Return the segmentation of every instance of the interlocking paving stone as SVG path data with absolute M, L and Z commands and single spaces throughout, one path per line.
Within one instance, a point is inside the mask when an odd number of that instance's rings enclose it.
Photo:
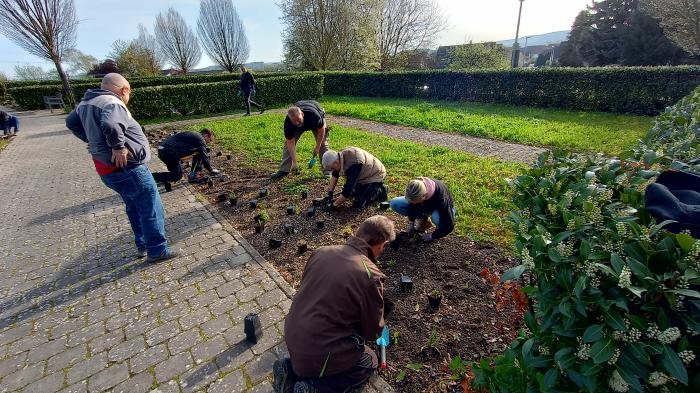
M 0 232 L 4 235 L 0 247 L 0 391 L 75 393 L 100 391 L 125 392 L 181 392 L 185 391 L 230 392 L 271 392 L 269 381 L 273 360 L 287 354 L 280 331 L 293 291 L 267 262 L 209 206 L 202 203 L 187 186 L 176 184 L 172 192 L 161 194 L 166 212 L 166 230 L 170 244 L 182 250 L 184 255 L 164 263 L 148 264 L 137 258 L 132 234 L 120 198 L 100 182 L 84 144 L 65 130 L 63 115 L 40 111 L 22 117 L 24 131 L 0 155 L 0 194 L 4 197 L 0 209 Z M 250 311 L 260 314 L 265 331 L 262 341 L 252 346 L 245 342 L 242 320 Z M 154 156 L 150 167 L 162 170 L 163 166 Z

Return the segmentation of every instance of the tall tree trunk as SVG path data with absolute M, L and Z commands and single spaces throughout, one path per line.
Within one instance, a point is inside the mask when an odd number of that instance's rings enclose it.
M 62 66 L 61 62 L 56 59 L 52 59 L 56 67 L 59 76 L 63 84 L 64 96 L 69 106 L 74 107 L 76 102 L 67 76 Z

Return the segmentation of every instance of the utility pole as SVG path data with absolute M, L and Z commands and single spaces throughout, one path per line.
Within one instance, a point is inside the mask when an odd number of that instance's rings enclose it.
M 520 24 L 522 11 L 522 5 L 525 0 L 517 0 L 520 2 L 518 20 L 517 24 L 515 41 L 513 46 L 512 63 L 512 68 L 517 68 L 519 63 L 519 59 L 520 49 L 518 41 Z

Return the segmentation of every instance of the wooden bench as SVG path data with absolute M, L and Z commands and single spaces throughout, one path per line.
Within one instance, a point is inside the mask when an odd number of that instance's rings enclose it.
M 44 96 L 43 98 L 46 108 L 50 110 L 52 114 L 53 112 L 53 107 L 55 106 L 58 108 L 65 109 L 65 105 L 63 100 L 61 96 Z

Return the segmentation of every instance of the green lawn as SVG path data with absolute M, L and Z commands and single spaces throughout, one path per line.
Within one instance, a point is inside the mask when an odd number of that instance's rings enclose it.
M 508 187 L 503 179 L 516 176 L 524 167 L 519 164 L 504 163 L 493 159 L 479 157 L 439 147 L 432 148 L 410 142 L 398 140 L 354 129 L 334 126 L 329 142 L 332 148 L 339 149 L 351 145 L 363 148 L 380 158 L 388 170 L 388 183 L 392 196 L 398 196 L 410 179 L 416 176 L 431 176 L 445 181 L 453 192 L 458 212 L 458 222 L 457 233 L 467 235 L 476 240 L 492 241 L 502 247 L 512 247 L 512 234 L 506 219 L 512 207 Z M 282 127 L 284 116 L 279 114 L 267 114 L 259 116 L 202 124 L 213 129 L 217 135 L 217 143 L 227 149 L 241 154 L 249 165 L 269 168 L 270 173 L 275 171 L 280 158 L 283 141 Z M 314 141 L 310 132 L 301 138 L 298 148 L 299 162 L 310 159 Z
M 0 139 L 0 151 L 1 151 L 9 145 L 10 141 L 9 139 Z
M 628 149 L 650 129 L 654 118 L 648 117 L 604 113 L 578 112 L 562 110 L 461 102 L 352 97 L 325 96 L 321 102 L 327 113 L 389 123 L 438 130 L 448 131 L 530 145 L 566 148 L 578 151 L 601 152 L 612 155 L 617 155 Z

